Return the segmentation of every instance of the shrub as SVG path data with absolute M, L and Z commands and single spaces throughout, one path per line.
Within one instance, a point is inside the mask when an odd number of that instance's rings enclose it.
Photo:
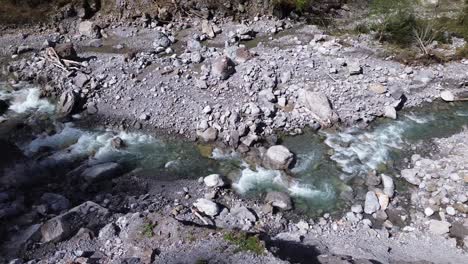
M 237 246 L 237 250 L 235 251 L 248 251 L 254 253 L 258 255 L 262 255 L 265 251 L 265 247 L 262 241 L 256 236 L 252 236 L 247 234 L 243 232 L 231 232 L 225 235 L 224 234 L 224 239 L 229 242 Z

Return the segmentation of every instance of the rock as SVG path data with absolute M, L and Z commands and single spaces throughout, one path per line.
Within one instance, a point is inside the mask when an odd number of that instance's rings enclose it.
M 100 38 L 101 36 L 100 32 L 100 28 L 91 21 L 82 21 L 84 22 L 80 22 L 78 26 L 78 31 L 81 35 L 86 36 L 90 38 Z
M 168 36 L 162 32 L 158 31 L 156 31 L 154 37 L 153 43 L 153 47 L 157 49 L 158 48 L 168 48 L 172 43 Z
M 445 221 L 431 220 L 430 219 L 429 227 L 429 231 L 434 234 L 438 235 L 442 235 L 448 233 L 451 226 L 451 224 Z
M 455 208 L 451 206 L 447 206 L 446 209 L 446 213 L 449 215 L 453 216 L 457 213 L 456 212 Z
M 368 88 L 371 91 L 377 94 L 384 94 L 387 90 L 387 88 L 383 85 L 379 83 L 372 83 L 374 84 L 370 84 Z
M 212 174 L 208 176 L 206 176 L 203 180 L 204 182 L 207 187 L 221 187 L 225 186 L 225 183 L 222 178 L 219 174 Z
M 239 64 L 245 63 L 246 62 L 252 58 L 254 58 L 253 57 L 252 53 L 248 49 L 244 47 L 241 47 L 236 49 L 235 54 L 234 61 Z
M 191 39 L 187 41 L 187 49 L 192 52 L 198 51 L 202 49 L 202 45 L 199 41 Z
M 121 171 L 122 167 L 118 163 L 112 162 L 107 162 L 109 163 L 104 163 L 96 165 L 85 170 L 83 172 L 81 175 L 86 181 L 90 182 L 94 182 L 111 178 L 115 177 Z
M 386 210 L 389 204 L 389 196 L 383 193 L 377 192 L 376 195 L 377 195 L 381 211 L 382 210 Z
M 358 62 L 353 62 L 349 64 L 348 63 L 349 76 L 356 75 L 362 74 L 363 70 L 361 66 Z
M 447 102 L 451 102 L 455 101 L 455 97 L 451 91 L 446 90 L 442 92 L 441 92 L 440 96 L 442 99 L 443 100 Z
M 56 45 L 55 50 L 58 56 L 63 59 L 76 60 L 77 58 L 77 53 L 72 43 L 62 43 L 64 44 L 60 44 Z
M 384 109 L 384 116 L 391 119 L 397 119 L 397 114 L 396 109 L 392 106 L 385 106 Z
M 289 151 L 285 146 L 280 145 L 276 145 L 269 148 L 266 153 L 263 162 L 265 167 L 276 170 L 284 170 L 288 169 L 291 164 L 294 160 L 294 154 Z
M 101 240 L 105 240 L 114 238 L 118 233 L 118 228 L 116 224 L 114 223 L 110 223 L 106 225 L 99 231 L 98 238 Z
M 238 206 L 233 208 L 232 207 L 230 214 L 231 216 L 236 218 L 241 221 L 244 221 L 255 222 L 257 219 L 256 215 L 249 209 L 247 207 L 243 206 Z
M 52 242 L 59 242 L 64 240 L 70 237 L 77 229 L 75 225 L 81 221 L 78 213 L 74 212 L 70 212 L 53 218 L 44 223 L 41 228 L 41 233 L 42 237 L 41 241 L 45 243 Z
M 393 197 L 395 188 L 394 182 L 392 178 L 391 177 L 384 174 L 382 174 L 381 177 L 384 188 L 384 192 L 387 196 L 392 197 Z
M 137 118 L 141 121 L 146 121 L 150 119 L 150 115 L 146 114 L 148 113 L 143 113 Z
M 356 204 L 351 207 L 351 211 L 354 213 L 359 214 L 363 212 L 363 208 L 361 204 Z
M 214 38 L 216 35 L 214 31 L 212 26 L 211 26 L 209 21 L 207 20 L 203 20 L 201 24 L 202 29 L 202 33 L 205 34 L 210 38 Z
M 370 191 L 368 192 L 367 192 L 365 200 L 364 211 L 367 214 L 372 214 L 378 210 L 380 209 L 380 204 L 377 196 L 374 191 Z
M 216 216 L 219 212 L 220 209 L 218 205 L 214 202 L 210 200 L 203 198 L 199 198 L 193 205 L 200 211 L 207 215 L 208 216 Z
M 228 57 L 226 56 L 221 56 L 214 60 L 212 64 L 212 72 L 213 76 L 220 78 L 221 80 L 225 80 L 228 79 L 231 75 L 235 73 L 235 66 L 234 62 Z
M 89 76 L 80 72 L 78 72 L 75 77 L 74 80 L 75 85 L 80 88 L 84 87 L 85 85 L 89 80 Z
M 112 147 L 116 149 L 121 149 L 125 147 L 126 146 L 124 141 L 119 137 L 116 137 L 112 139 L 111 142 Z
M 325 124 L 331 125 L 338 121 L 338 116 L 336 112 L 332 108 L 328 99 L 326 95 L 320 92 L 313 92 L 305 89 L 301 89 L 298 93 L 298 98 L 299 102 L 309 110 L 310 110 L 314 118 L 321 122 Z
M 60 116 L 65 117 L 71 115 L 76 109 L 78 99 L 74 92 L 70 91 L 66 91 L 60 96 L 57 107 L 57 111 Z
M 41 201 L 46 203 L 49 209 L 53 211 L 54 212 L 59 212 L 68 209 L 70 206 L 70 201 L 65 197 L 59 194 L 51 193 L 44 193 L 41 198 Z
M 414 185 L 418 185 L 422 182 L 421 181 L 417 176 L 417 170 L 415 169 L 405 169 L 401 171 L 401 175 L 405 180 Z
M 432 216 L 434 214 L 434 210 L 432 208 L 428 207 L 426 208 L 425 208 L 424 212 L 426 216 Z
M 291 198 L 285 193 L 273 191 L 267 193 L 265 200 L 266 203 L 269 203 L 274 207 L 278 208 L 282 210 L 291 210 L 293 207 Z
M 210 127 L 203 131 L 197 131 L 197 134 L 200 139 L 205 142 L 212 142 L 216 140 L 218 135 L 218 130 L 212 127 Z

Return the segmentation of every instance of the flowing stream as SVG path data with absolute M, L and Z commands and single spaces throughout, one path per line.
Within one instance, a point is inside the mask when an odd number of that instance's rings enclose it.
M 0 123 L 4 123 L 8 120 L 20 119 L 32 126 L 41 121 L 51 127 L 53 132 L 39 134 L 16 142 L 19 148 L 28 159 L 28 164 L 14 164 L 4 169 L 2 178 L 35 177 L 36 174 L 46 173 L 65 164 L 80 164 L 85 163 L 89 166 L 106 162 L 117 162 L 129 169 L 140 168 L 139 174 L 146 177 L 153 177 L 163 180 L 194 179 L 214 173 L 222 174 L 230 179 L 234 188 L 241 194 L 248 196 L 255 196 L 273 190 L 288 192 L 294 200 L 297 209 L 302 212 L 312 214 L 337 211 L 343 206 L 343 201 L 340 197 L 341 192 L 350 191 L 352 179 L 362 177 L 373 171 L 396 175 L 398 171 L 393 165 L 407 156 L 414 143 L 424 142 L 436 137 L 445 137 L 461 131 L 468 122 L 468 104 L 458 103 L 437 103 L 412 111 L 404 111 L 399 114 L 398 120 L 379 120 L 367 129 L 349 128 L 338 132 L 326 131 L 317 133 L 307 132 L 299 136 L 287 136 L 282 139 L 282 143 L 295 153 L 297 161 L 289 173 L 262 168 L 259 164 L 249 164 L 237 153 L 212 148 L 212 146 L 157 138 L 140 133 L 99 130 L 95 128 L 87 129 L 77 127 L 73 122 L 65 123 L 57 122 L 54 117 L 55 106 L 47 100 L 41 98 L 37 88 L 27 86 L 17 87 L 8 87 L 0 84 L 0 99 L 9 102 L 9 109 L 0 119 Z M 121 138 L 127 147 L 118 150 L 112 146 L 112 140 L 117 137 Z

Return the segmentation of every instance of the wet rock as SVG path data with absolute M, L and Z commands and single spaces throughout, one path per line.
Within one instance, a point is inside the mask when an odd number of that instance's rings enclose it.
M 82 35 L 91 38 L 101 38 L 100 29 L 94 22 L 90 21 L 82 21 L 84 22 L 80 22 L 78 26 L 78 32 Z
M 199 198 L 193 205 L 200 211 L 207 215 L 208 216 L 216 216 L 219 212 L 220 209 L 219 208 L 218 204 L 210 200 L 203 198 Z
M 65 197 L 59 194 L 51 193 L 44 193 L 41 198 L 41 201 L 46 203 L 49 209 L 54 212 L 59 212 L 68 209 L 70 206 L 70 201 Z
M 57 107 L 57 111 L 60 116 L 65 117 L 71 115 L 76 109 L 78 99 L 74 92 L 72 91 L 66 91 L 60 96 Z
M 372 214 L 378 210 L 379 210 L 380 206 L 380 204 L 377 195 L 372 191 L 368 191 L 366 195 L 364 207 L 364 212 L 367 214 Z
M 447 102 L 451 102 L 455 101 L 455 97 L 453 93 L 450 91 L 446 90 L 446 91 L 441 92 L 440 96 L 442 99 L 443 100 Z
M 203 180 L 204 182 L 207 187 L 221 187 L 225 186 L 225 183 L 222 178 L 219 174 L 212 174 L 208 176 L 206 176 Z
M 112 139 L 111 142 L 112 147 L 116 149 L 121 149 L 125 147 L 125 143 L 120 137 L 116 137 Z
M 156 48 L 168 48 L 172 43 L 171 41 L 165 33 L 158 31 L 156 31 L 154 36 L 153 47 Z
M 328 99 L 326 95 L 320 92 L 313 92 L 305 89 L 301 89 L 298 93 L 298 99 L 301 104 L 306 107 L 310 111 L 314 118 L 323 123 L 329 125 L 331 125 L 338 121 L 338 116 L 332 108 Z
M 270 204 L 274 207 L 278 208 L 282 210 L 291 210 L 293 207 L 291 198 L 285 193 L 273 191 L 274 192 L 268 192 L 265 199 L 265 202 Z
M 289 151 L 285 146 L 280 145 L 276 145 L 269 148 L 267 151 L 263 162 L 265 167 L 277 170 L 284 170 L 288 169 L 291 164 L 294 160 L 294 154 Z
M 120 164 L 113 162 L 108 162 L 110 163 L 105 163 L 96 165 L 85 170 L 83 172 L 81 175 L 86 181 L 90 182 L 94 182 L 111 178 L 118 176 L 118 174 L 121 170 L 122 169 L 120 165 Z
M 392 106 L 385 106 L 384 109 L 384 116 L 391 119 L 397 119 L 397 113 L 396 109 Z
M 213 76 L 220 78 L 221 80 L 225 80 L 229 78 L 231 75 L 235 73 L 235 65 L 234 63 L 229 57 L 225 56 L 221 56 L 214 60 L 212 64 L 212 72 Z
M 56 45 L 55 50 L 57 54 L 60 58 L 72 60 L 76 60 L 77 58 L 77 53 L 74 47 L 73 43 L 62 43 L 64 44 L 60 44 Z
M 203 131 L 197 131 L 197 135 L 202 141 L 207 142 L 212 142 L 216 140 L 218 135 L 218 130 L 212 127 L 210 127 Z
M 445 221 L 431 220 L 430 219 L 429 227 L 429 231 L 434 234 L 438 235 L 442 235 L 448 233 L 451 226 L 451 224 Z

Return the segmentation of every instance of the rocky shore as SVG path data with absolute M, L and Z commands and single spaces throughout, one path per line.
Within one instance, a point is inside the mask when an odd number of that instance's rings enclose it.
M 79 15 L 63 19 L 58 28 L 36 27 L 40 29 L 8 30 L 0 35 L 2 77 L 13 91 L 25 82 L 40 86 L 40 96 L 57 102 L 54 117 L 29 118 L 22 127 L 6 115 L 11 103 L 0 97 L 2 148 L 13 154 L 17 151 L 16 162 L 32 159 L 39 164 L 55 161 L 53 172 L 39 182 L 22 182 L 25 173 L 11 170 L 0 177 L 0 235 L 5 238 L 2 242 L 0 263 L 354 263 L 465 263 L 467 258 L 468 232 L 468 170 L 465 165 L 468 149 L 466 130 L 447 138 L 435 138 L 429 155 L 416 144 L 412 150 L 416 154 L 403 162 L 408 168 L 397 168 L 397 176 L 371 170 L 365 177 L 356 179 L 358 188 L 341 192 L 347 208 L 337 216 L 326 211 L 314 219 L 293 211 L 294 203 L 286 192 L 271 190 L 260 197 L 247 197 L 239 194 L 228 175 L 204 173 L 199 179 L 163 180 L 142 175 L 141 170 L 125 171 L 125 166 L 115 161 L 101 161 L 92 147 L 78 162 L 67 162 L 58 158 L 83 155 L 76 149 L 52 145 L 68 127 L 62 123 L 72 122 L 83 128 L 117 131 L 137 131 L 159 136 L 188 139 L 209 147 L 208 157 L 213 158 L 213 145 L 226 152 L 235 151 L 250 163 L 275 171 L 289 180 L 298 157 L 281 143 L 283 135 L 300 135 L 306 130 L 329 132 L 351 127 L 367 128 L 376 118 L 399 119 L 402 110 L 441 100 L 448 103 L 465 100 L 468 83 L 468 60 L 455 61 L 444 64 L 404 65 L 382 55 L 382 46 L 367 35 L 332 35 L 317 26 L 298 21 L 262 15 L 240 21 L 222 16 L 210 18 L 194 15 L 167 22 L 163 19 L 140 14 L 126 20 L 108 21 L 99 16 Z M 104 140 L 107 148 L 124 152 L 130 142 L 125 137 L 112 135 L 93 136 Z M 3 142 L 3 137 L 12 141 L 17 138 L 42 139 L 49 144 L 26 148 L 17 142 Z M 61 125 L 41 131 L 28 131 L 28 127 L 51 118 Z M 5 173 L 14 161 L 0 164 Z M 456 42 L 446 50 L 455 50 Z M 173 164 L 168 162 L 163 167 L 170 168 Z

